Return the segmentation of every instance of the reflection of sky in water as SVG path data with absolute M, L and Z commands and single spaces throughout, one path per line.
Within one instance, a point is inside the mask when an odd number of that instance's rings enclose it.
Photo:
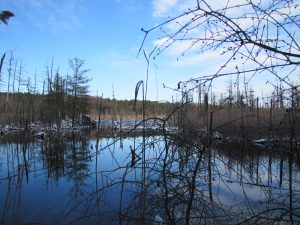
M 289 190 L 289 172 L 287 159 L 284 161 L 283 168 L 283 180 L 280 188 L 280 172 L 279 159 L 276 160 L 272 157 L 269 165 L 269 156 L 261 156 L 259 160 L 259 165 L 258 170 L 259 176 L 255 175 L 250 178 L 249 171 L 246 171 L 246 164 L 241 166 L 242 165 L 236 163 L 232 164 L 228 163 L 228 157 L 221 158 L 218 156 L 215 160 L 218 169 L 213 184 L 214 191 L 219 201 L 228 205 L 237 204 L 241 204 L 247 202 L 263 201 L 269 197 L 270 193 L 270 189 L 272 189 L 272 195 L 280 197 L 283 194 L 288 194 Z M 292 183 L 294 192 L 299 191 L 299 186 L 300 174 L 298 169 L 294 168 L 293 175 L 293 183 Z
M 6 144 L 0 144 L 0 212 L 1 216 L 7 201 L 7 209 L 11 209 L 10 213 L 18 213 L 22 223 L 37 222 L 46 222 L 51 223 L 55 222 L 64 223 L 79 216 L 88 208 L 91 212 L 86 213 L 95 215 L 97 209 L 95 204 L 96 194 L 96 188 L 100 189 L 107 185 L 111 187 L 99 193 L 101 214 L 112 213 L 119 209 L 119 204 L 121 193 L 121 182 L 124 177 L 124 172 L 128 171 L 125 179 L 129 182 L 124 185 L 123 203 L 121 207 L 125 207 L 132 202 L 138 187 L 134 182 L 141 179 L 142 174 L 140 168 L 130 168 L 132 156 L 130 149 L 136 147 L 136 155 L 137 164 L 141 164 L 141 138 L 136 138 L 134 143 L 134 138 L 123 139 L 122 143 L 113 139 L 100 139 L 99 144 L 96 170 L 96 138 L 82 143 L 78 142 L 73 150 L 68 142 L 61 159 L 58 164 L 54 154 L 60 146 L 54 146 L 47 150 L 45 145 L 38 143 L 29 145 L 27 151 L 23 155 L 22 145 Z M 249 175 L 250 169 L 244 164 L 242 165 L 225 155 L 215 152 L 212 176 L 213 195 L 215 200 L 230 207 L 236 205 L 240 205 L 257 201 L 262 201 L 268 197 L 270 189 L 274 197 L 288 193 L 289 177 L 288 163 L 286 159 L 283 164 L 283 180 L 281 190 L 279 186 L 280 167 L 278 159 L 273 158 L 269 167 L 269 157 L 264 155 L 260 156 L 258 167 L 259 178 L 256 185 L 257 174 Z M 147 172 L 152 180 L 156 180 L 159 176 L 154 169 L 161 169 L 161 160 L 155 160 L 162 157 L 163 142 L 151 137 L 146 139 L 147 153 L 146 153 L 151 171 Z M 203 169 L 196 181 L 199 190 L 203 192 L 208 197 L 208 188 L 207 183 L 208 177 L 207 170 Z M 299 192 L 299 183 L 300 177 L 299 170 L 293 169 L 293 184 L 294 192 Z M 162 187 L 153 187 L 149 190 L 155 195 L 162 195 Z M 172 171 L 180 171 L 180 162 L 175 162 L 171 164 Z M 173 179 L 171 186 L 175 187 L 180 184 L 179 180 Z M 53 151 L 52 161 L 46 153 L 46 151 Z M 29 171 L 27 183 L 25 164 Z M 98 221 L 94 215 L 89 221 Z M 12 179 L 6 179 L 8 172 Z M 96 187 L 96 175 L 98 180 L 98 187 Z M 267 172 L 271 167 L 272 175 Z M 180 157 L 177 151 L 174 157 Z M 85 151 L 80 150 L 80 145 Z M 203 167 L 207 166 L 204 161 Z M 255 171 L 256 167 L 251 169 Z M 128 165 L 127 170 L 124 168 Z M 272 188 L 267 187 L 269 184 Z

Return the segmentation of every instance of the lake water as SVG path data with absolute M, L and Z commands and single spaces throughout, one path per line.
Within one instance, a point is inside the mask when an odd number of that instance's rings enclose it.
M 169 137 L 157 136 L 150 137 L 104 138 L 93 138 L 63 142 L 53 141 L 48 143 L 37 141 L 18 143 L 0 143 L 0 224 L 159 224 L 159 220 L 175 224 L 272 224 L 295 224 L 300 222 L 300 179 L 299 164 L 295 155 L 284 151 L 247 148 L 217 144 L 210 151 L 200 144 L 189 143 Z

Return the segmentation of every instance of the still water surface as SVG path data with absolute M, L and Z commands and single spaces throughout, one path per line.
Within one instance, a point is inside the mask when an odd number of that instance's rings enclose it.
M 168 220 L 168 212 L 177 224 L 185 224 L 187 214 L 190 218 L 189 224 L 221 223 L 226 224 L 240 223 L 247 224 L 259 223 L 264 224 L 271 221 L 280 220 L 280 224 L 290 224 L 300 222 L 300 177 L 299 166 L 294 158 L 281 153 L 271 154 L 269 150 L 242 150 L 235 147 L 216 146 L 209 156 L 190 146 L 180 147 L 173 141 L 167 142 L 162 136 L 146 137 L 144 143 L 141 137 L 128 137 L 121 140 L 117 138 L 106 138 L 46 143 L 37 141 L 26 143 L 7 143 L 0 144 L 0 224 L 121 224 L 138 224 L 142 221 L 147 221 L 147 224 L 159 224 L 154 221 Z M 142 181 L 142 151 L 145 147 L 145 182 Z M 211 157 L 211 164 L 208 163 L 207 157 Z M 191 206 L 190 214 L 186 213 Z M 197 164 L 199 158 L 203 159 Z M 168 147 L 166 152 L 166 143 Z

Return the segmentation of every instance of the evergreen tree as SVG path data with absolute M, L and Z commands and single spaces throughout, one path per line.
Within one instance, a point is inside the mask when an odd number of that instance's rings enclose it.
M 77 58 L 74 58 L 69 60 L 69 65 L 72 70 L 72 75 L 68 77 L 67 81 L 68 101 L 69 111 L 69 115 L 72 119 L 72 126 L 74 126 L 76 121 L 80 121 L 80 115 L 85 114 L 87 113 L 88 103 L 88 98 L 89 87 L 88 83 L 90 80 L 86 75 L 89 71 L 88 69 L 84 69 L 82 68 L 86 60 L 82 60 Z

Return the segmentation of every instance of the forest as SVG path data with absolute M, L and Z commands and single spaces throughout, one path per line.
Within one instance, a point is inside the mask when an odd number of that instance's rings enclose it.
M 268 96 L 257 96 L 253 89 L 245 82 L 245 76 L 238 75 L 236 81 L 229 80 L 225 92 L 218 95 L 213 90 L 206 87 L 205 83 L 199 84 L 191 90 L 186 89 L 189 81 L 181 87 L 179 82 L 177 91 L 181 97 L 176 101 L 170 102 L 144 101 L 135 99 L 131 100 L 119 100 L 89 95 L 89 85 L 90 79 L 86 74 L 89 70 L 83 68 L 85 61 L 77 58 L 71 59 L 69 63 L 74 75 L 64 76 L 60 75 L 58 70 L 54 70 L 53 65 L 46 67 L 46 77 L 41 88 L 36 82 L 24 77 L 22 73 L 23 68 L 22 63 L 14 59 L 13 51 L 7 56 L 3 54 L 2 77 L 7 76 L 7 82 L 2 81 L 1 88 L 7 91 L 0 93 L 1 105 L 0 117 L 2 130 L 8 127 L 28 130 L 32 124 L 42 124 L 43 128 L 60 127 L 62 121 L 69 121 L 71 127 L 85 125 L 81 115 L 89 117 L 96 121 L 100 118 L 107 121 L 113 121 L 142 119 L 144 109 L 146 118 L 156 118 L 172 122 L 180 129 L 192 133 L 207 128 L 208 114 L 212 113 L 212 129 L 218 131 L 227 136 L 246 141 L 263 138 L 288 140 L 289 138 L 297 146 L 299 129 L 299 112 L 300 101 L 299 86 L 291 84 L 287 89 L 282 83 L 274 84 L 272 93 Z

